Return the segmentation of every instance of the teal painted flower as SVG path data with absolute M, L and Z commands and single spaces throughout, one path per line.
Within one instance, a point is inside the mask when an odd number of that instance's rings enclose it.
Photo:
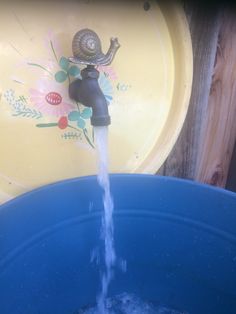
M 90 118 L 92 115 L 92 110 L 93 109 L 85 107 L 81 112 L 77 111 L 73 111 L 69 113 L 68 117 L 69 121 L 72 121 L 77 123 L 77 125 L 80 129 L 84 129 L 86 125 L 86 121 L 85 120 Z
M 55 80 L 59 83 L 62 83 L 66 81 L 69 77 L 70 76 L 78 78 L 80 78 L 80 69 L 75 65 L 70 65 L 70 63 L 68 59 L 62 56 L 59 61 L 58 63 L 61 69 L 57 72 L 56 72 L 54 76 Z
M 113 97 L 113 88 L 111 83 L 109 79 L 101 72 L 99 78 L 98 83 L 99 81 L 99 85 L 108 103 L 108 104 L 112 101 Z

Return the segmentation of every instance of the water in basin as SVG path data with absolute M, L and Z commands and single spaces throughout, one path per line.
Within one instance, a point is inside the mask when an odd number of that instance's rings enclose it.
M 162 305 L 155 304 L 152 302 L 144 301 L 140 298 L 132 294 L 123 293 L 114 297 L 106 299 L 106 310 L 108 314 L 186 314 L 188 313 L 171 309 Z M 87 307 L 78 311 L 72 314 L 99 314 L 97 306 L 93 307 Z

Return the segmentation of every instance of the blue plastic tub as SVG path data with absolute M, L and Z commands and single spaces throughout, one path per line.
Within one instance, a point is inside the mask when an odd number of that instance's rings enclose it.
M 111 296 L 123 292 L 134 293 L 146 300 L 154 301 L 191 314 L 236 314 L 236 195 L 230 192 L 186 181 L 171 178 L 141 175 L 115 175 L 110 177 L 115 206 L 114 220 L 115 228 L 115 246 L 118 257 L 127 260 L 127 272 L 123 273 L 117 269 L 109 291 Z M 44 187 L 24 195 L 0 207 L 0 314 L 73 314 L 82 306 L 95 303 L 97 294 L 100 289 L 100 266 L 90 262 L 92 250 L 102 244 L 100 237 L 102 202 L 102 194 L 95 177 L 87 177 L 62 182 Z

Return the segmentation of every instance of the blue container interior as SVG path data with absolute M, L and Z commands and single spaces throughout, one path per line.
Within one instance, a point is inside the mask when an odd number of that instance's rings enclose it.
M 111 186 L 115 207 L 114 211 L 115 245 L 118 260 L 124 259 L 127 263 L 127 272 L 123 272 L 117 267 L 115 271 L 115 277 L 110 286 L 109 295 L 112 296 L 123 292 L 134 293 L 144 299 L 156 302 L 192 314 L 236 314 L 236 195 L 230 192 L 178 179 L 144 175 L 111 175 Z M 102 265 L 91 261 L 91 251 L 103 245 L 100 237 L 102 205 L 102 192 L 94 176 L 65 181 L 41 188 L 17 198 L 0 207 L 0 314 L 72 314 L 82 307 L 96 302 L 96 296 L 100 289 L 100 276 Z

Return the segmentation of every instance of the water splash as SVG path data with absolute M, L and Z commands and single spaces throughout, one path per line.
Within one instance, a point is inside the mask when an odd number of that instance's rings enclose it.
M 143 300 L 135 295 L 126 293 L 121 294 L 116 296 L 112 298 L 108 298 L 106 303 L 107 305 L 107 313 L 112 314 L 189 314 L 186 312 L 180 311 L 163 306 L 159 304 L 154 304 L 151 302 Z M 97 308 L 92 306 L 85 309 L 81 309 L 75 314 L 101 314 L 97 310 Z
M 98 307 L 98 314 L 107 314 L 106 303 L 109 285 L 112 279 L 113 273 L 113 267 L 115 264 L 116 256 L 114 246 L 113 231 L 114 231 L 112 215 L 114 206 L 112 197 L 111 197 L 109 176 L 108 171 L 108 127 L 94 127 L 94 133 L 96 146 L 98 157 L 98 181 L 104 192 L 103 198 L 104 212 L 102 220 L 102 233 L 101 235 L 104 240 L 105 248 L 105 270 L 102 275 L 102 286 L 101 291 L 97 299 Z

